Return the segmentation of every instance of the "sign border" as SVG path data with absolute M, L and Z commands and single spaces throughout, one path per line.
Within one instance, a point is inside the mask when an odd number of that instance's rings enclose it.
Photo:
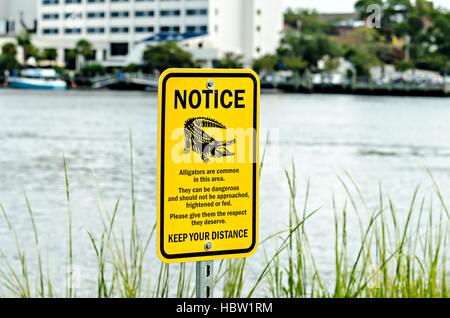
M 255 251 L 257 244 L 257 225 L 258 193 L 257 189 L 258 183 L 258 155 L 257 150 L 258 144 L 257 131 L 259 127 L 259 91 L 260 89 L 258 77 L 252 70 L 224 70 L 216 69 L 210 72 L 204 70 L 182 69 L 169 69 L 161 75 L 160 86 L 161 84 L 160 97 L 160 107 L 158 116 L 160 120 L 160 148 L 159 146 L 160 153 L 158 166 L 159 170 L 158 178 L 159 198 L 159 211 L 157 211 L 159 218 L 159 225 L 157 239 L 159 242 L 158 250 L 161 256 L 170 262 L 179 259 L 183 259 L 202 258 L 208 258 L 208 256 L 224 256 L 240 254 L 249 254 Z M 166 88 L 168 80 L 172 78 L 185 78 L 183 77 L 196 78 L 248 78 L 252 80 L 254 86 L 253 99 L 253 126 L 254 132 L 253 141 L 253 150 L 252 203 L 252 242 L 249 248 L 228 250 L 198 252 L 175 254 L 168 254 L 164 248 L 164 188 L 165 182 L 164 178 L 165 158 L 165 130 L 166 108 Z

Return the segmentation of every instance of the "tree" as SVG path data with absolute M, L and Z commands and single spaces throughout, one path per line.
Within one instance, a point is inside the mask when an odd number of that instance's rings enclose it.
M 70 49 L 66 51 L 65 56 L 65 64 L 66 68 L 73 70 L 77 68 L 77 62 L 78 54 L 76 50 L 74 49 Z
M 20 65 L 16 59 L 15 56 L 7 55 L 0 55 L 0 73 L 2 73 L 6 71 L 11 71 L 15 70 L 20 69 Z
M 335 27 L 321 18 L 319 14 L 315 11 L 303 10 L 296 10 L 288 9 L 284 15 L 285 23 L 288 26 L 294 29 L 300 29 L 302 33 L 332 33 Z
M 179 47 L 175 42 L 167 42 L 160 44 L 147 47 L 143 54 L 143 71 L 149 73 L 156 72 L 154 71 L 162 72 L 167 69 L 172 67 L 177 68 L 187 68 L 195 66 L 192 55 L 188 52 Z
M 75 59 L 76 59 L 78 54 L 76 50 L 74 49 L 71 49 L 67 50 L 67 51 L 65 55 L 66 58 L 74 60 Z
M 16 45 L 13 43 L 5 43 L 2 47 L 0 58 L 0 72 L 2 73 L 6 71 L 11 71 L 20 68 L 20 64 L 18 62 L 16 58 L 17 50 Z
M 29 56 L 28 54 L 29 48 L 32 44 L 31 43 L 31 37 L 29 33 L 25 31 L 23 31 L 17 35 L 17 42 L 20 47 L 22 47 L 22 48 L 24 52 L 24 59 L 27 60 Z
M 307 68 L 308 64 L 306 61 L 299 57 L 289 56 L 288 56 L 283 59 L 284 68 L 287 70 L 290 70 L 299 75 L 303 74 Z
M 441 12 L 436 12 L 434 15 L 433 24 L 430 30 L 429 35 L 435 40 L 429 44 L 437 46 L 437 51 L 442 54 L 450 57 L 450 12 L 445 13 Z
M 216 63 L 216 67 L 221 68 L 230 69 L 237 68 L 241 68 L 243 67 L 243 63 L 241 62 L 242 58 L 242 56 L 238 56 L 231 54 L 227 54 L 227 55 L 218 61 Z
M 432 54 L 419 57 L 416 61 L 416 66 L 420 69 L 425 69 L 437 72 L 444 74 L 448 73 L 450 70 L 450 61 L 448 57 L 438 53 L 434 53 Z
M 377 44 L 381 42 L 383 40 L 382 37 L 375 28 L 364 27 L 360 27 L 353 30 L 349 32 L 349 36 L 357 43 L 372 44 Z
M 319 33 L 317 34 L 310 34 L 306 35 L 293 31 L 288 31 L 282 39 L 280 48 L 278 50 L 278 54 L 281 58 L 290 57 L 296 57 L 300 58 L 308 63 L 309 68 L 315 68 L 318 62 L 323 56 L 327 55 L 331 58 L 341 57 L 343 53 L 342 47 L 327 35 Z
M 26 46 L 31 44 L 31 35 L 26 31 L 21 31 L 17 36 L 17 41 L 19 46 Z
M 26 31 L 22 31 L 24 32 L 19 33 L 17 37 L 17 41 L 19 46 L 22 47 L 24 54 L 24 60 L 27 61 L 30 57 L 34 57 L 36 60 L 40 60 L 41 58 L 40 52 L 38 48 L 37 48 L 33 45 L 31 39 L 31 35 Z
M 360 0 L 356 2 L 355 7 L 363 18 L 367 15 L 367 7 L 371 4 L 377 4 L 383 9 L 381 28 L 376 31 L 384 41 L 384 45 L 377 48 L 377 53 L 379 58 L 386 63 L 398 65 L 401 69 L 408 66 L 408 64 L 402 63 L 408 56 L 410 64 L 420 68 L 441 72 L 446 72 L 450 58 L 450 13 L 442 11 L 438 8 L 433 6 L 430 1 L 422 0 Z M 388 45 L 395 38 L 404 43 L 402 48 L 403 52 L 399 52 L 399 48 Z
M 355 4 L 355 9 L 361 19 L 367 19 L 373 12 L 370 10 L 374 4 L 382 10 L 381 19 L 381 29 L 378 31 L 389 39 L 393 36 L 403 36 L 414 30 L 413 21 L 409 20 L 414 10 L 414 8 L 410 0 L 358 0 Z
M 373 12 L 368 12 L 368 10 L 371 6 L 376 5 L 383 9 L 384 5 L 384 1 L 382 0 L 357 0 L 355 4 L 355 9 L 361 19 L 367 19 L 372 13 Z
M 86 64 L 82 66 L 80 70 L 80 74 L 85 77 L 91 77 L 101 75 L 105 75 L 106 73 L 106 68 L 102 65 L 98 63 L 89 63 L 91 64 Z
M 125 73 L 133 73 L 140 72 L 142 70 L 142 66 L 137 64 L 131 63 L 133 64 L 129 64 L 119 70 L 122 72 Z
M 400 61 L 395 64 L 395 69 L 398 71 L 402 72 L 406 71 L 410 69 L 414 69 L 415 68 L 415 64 L 413 62 L 409 61 Z
M 92 43 L 85 39 L 81 39 L 76 43 L 75 50 L 79 56 L 81 56 L 86 60 L 93 55 L 93 48 Z
M 277 56 L 273 55 L 265 55 L 258 59 L 254 60 L 253 64 L 253 68 L 257 73 L 266 72 L 271 72 L 275 70 L 278 60 Z
M 2 47 L 2 54 L 5 55 L 15 57 L 17 53 L 17 48 L 15 44 L 10 42 L 9 43 L 5 43 Z
M 348 60 L 354 65 L 357 75 L 364 77 L 368 80 L 370 77 L 370 69 L 376 66 L 381 65 L 381 62 L 376 55 L 371 51 L 364 48 L 352 47 L 346 52 L 345 57 Z
M 57 50 L 53 48 L 47 48 L 43 50 L 42 57 L 45 60 L 51 61 L 55 61 L 57 59 L 58 53 L 57 55 Z
M 421 17 L 418 17 L 410 0 L 386 0 L 383 12 L 383 17 L 382 22 L 384 25 L 381 30 L 386 36 L 390 38 L 394 35 L 398 37 L 402 37 L 406 35 L 414 33 L 422 29 L 422 24 Z

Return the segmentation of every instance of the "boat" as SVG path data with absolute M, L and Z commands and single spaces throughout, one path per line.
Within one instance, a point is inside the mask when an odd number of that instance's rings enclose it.
M 10 76 L 7 80 L 8 86 L 12 88 L 21 89 L 33 89 L 56 90 L 63 90 L 67 88 L 67 83 L 63 80 L 60 77 L 56 71 L 52 69 L 41 69 L 37 68 L 33 69 L 24 69 L 17 75 Z

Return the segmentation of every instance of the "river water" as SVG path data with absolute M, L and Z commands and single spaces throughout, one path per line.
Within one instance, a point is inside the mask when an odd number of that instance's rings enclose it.
M 155 191 L 157 115 L 157 97 L 154 93 L 101 91 L 33 92 L 2 89 L 0 93 L 0 201 L 7 212 L 31 263 L 35 252 L 34 236 L 25 200 L 26 193 L 35 218 L 39 236 L 39 244 L 46 270 L 56 288 L 63 290 L 68 253 L 68 220 L 63 163 L 63 154 L 68 162 L 71 207 L 73 214 L 74 256 L 79 294 L 95 296 L 95 255 L 88 236 L 89 231 L 98 236 L 102 228 L 100 210 L 112 211 L 117 199 L 121 199 L 116 231 L 128 236 L 130 215 L 129 131 L 132 135 L 134 148 L 134 164 L 138 218 L 141 232 L 150 231 L 155 221 Z M 426 169 L 430 169 L 441 186 L 446 200 L 450 171 L 450 104 L 449 99 L 318 95 L 263 94 L 261 101 L 261 142 L 271 135 L 261 179 L 260 230 L 261 239 L 286 228 L 289 214 L 289 194 L 284 169 L 290 169 L 295 162 L 299 210 L 303 205 L 307 181 L 311 184 L 308 211 L 320 209 L 306 224 L 315 259 L 325 280 L 332 281 L 334 233 L 332 199 L 335 194 L 339 206 L 345 201 L 345 192 L 338 179 L 348 172 L 359 186 L 366 199 L 369 210 L 377 205 L 379 183 L 397 204 L 401 219 L 417 185 L 421 184 L 421 193 L 426 195 L 432 192 Z M 0 219 L 0 247 L 13 263 L 17 260 L 16 245 L 4 219 Z M 263 265 L 264 251 L 272 251 L 280 241 L 274 240 L 261 246 L 256 255 L 249 260 L 248 280 L 253 280 Z M 146 262 L 150 270 L 156 271 L 159 267 L 153 243 L 150 244 Z M 349 216 L 349 237 L 359 238 L 359 227 Z

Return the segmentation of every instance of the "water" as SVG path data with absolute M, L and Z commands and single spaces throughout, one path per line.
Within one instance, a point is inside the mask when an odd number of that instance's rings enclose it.
M 45 270 L 54 280 L 55 288 L 63 288 L 67 262 L 68 226 L 63 164 L 63 154 L 68 161 L 73 215 L 75 264 L 80 286 L 89 296 L 94 293 L 86 287 L 95 283 L 95 256 L 88 237 L 88 230 L 98 236 L 102 225 L 99 210 L 105 209 L 111 212 L 117 199 L 121 198 L 117 227 L 118 233 L 129 233 L 130 180 L 129 171 L 129 130 L 133 137 L 139 225 L 142 230 L 150 231 L 155 219 L 155 193 L 157 98 L 155 94 L 139 92 L 86 91 L 44 92 L 15 91 L 3 89 L 0 93 L 0 201 L 8 213 L 30 258 L 34 256 L 34 239 L 24 197 L 26 192 L 36 218 L 43 258 L 47 265 Z M 269 130 L 271 139 L 261 181 L 260 237 L 264 238 L 286 227 L 288 223 L 289 197 L 284 171 L 295 161 L 297 175 L 298 205 L 302 206 L 307 179 L 311 180 L 310 210 L 322 208 L 309 222 L 308 231 L 318 265 L 326 279 L 331 280 L 334 237 L 333 213 L 331 207 L 332 197 L 335 193 L 339 203 L 344 204 L 344 192 L 337 179 L 348 171 L 365 193 L 369 208 L 376 205 L 380 181 L 399 207 L 408 207 L 416 184 L 422 184 L 423 193 L 431 192 L 430 181 L 425 168 L 430 168 L 444 191 L 448 186 L 450 170 L 450 104 L 448 99 L 344 96 L 332 95 L 287 95 L 271 94 L 262 96 L 261 125 L 263 143 Z M 4 221 L 0 218 L 0 247 L 12 260 L 16 255 L 16 247 Z M 249 260 L 250 280 L 261 268 L 264 249 L 273 250 L 278 243 L 275 241 L 261 247 L 256 255 Z M 148 254 L 148 268 L 155 268 L 158 264 L 153 243 Z M 358 238 L 359 232 L 356 223 L 352 221 L 348 236 Z

